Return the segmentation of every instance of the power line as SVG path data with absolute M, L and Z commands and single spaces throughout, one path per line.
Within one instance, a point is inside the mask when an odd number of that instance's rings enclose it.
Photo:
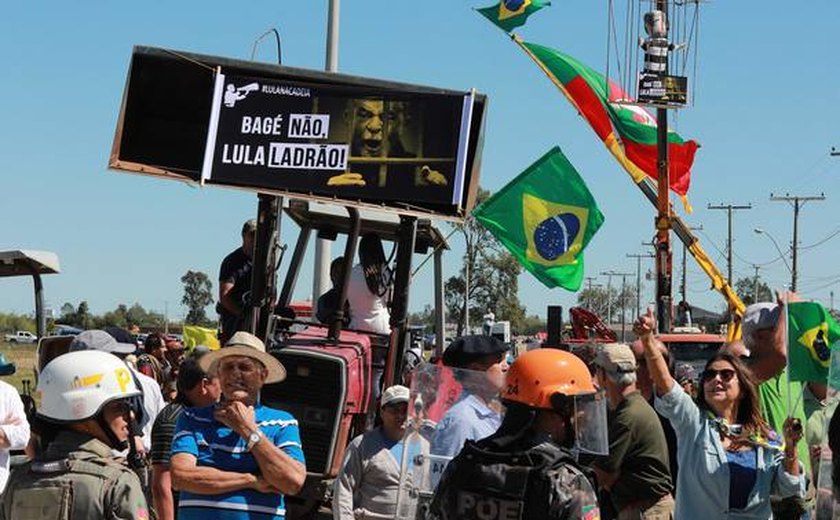
M 820 283 L 825 281 L 837 278 L 838 276 L 836 273 L 831 275 L 815 277 L 803 277 L 806 283 Z
M 835 166 L 832 162 L 830 162 L 831 153 L 828 155 L 822 155 L 808 166 L 799 177 L 801 181 L 793 187 L 798 191 L 811 184 L 820 177 L 824 175 Z
M 837 277 L 832 281 L 823 285 L 813 288 L 809 289 L 808 293 L 809 292 L 813 293 L 813 292 L 821 290 L 834 285 L 840 283 L 840 277 Z
M 708 241 L 719 254 L 719 256 L 725 258 L 726 255 L 722 248 L 718 246 L 714 239 L 702 230 L 700 230 L 701 233 Z
M 732 236 L 733 232 L 732 224 L 733 220 L 733 211 L 740 210 L 752 209 L 752 204 L 740 205 L 730 204 L 724 205 L 722 204 L 715 206 L 708 204 L 708 209 L 713 210 L 726 210 L 727 212 L 728 229 L 727 242 L 727 255 L 728 277 L 728 282 L 731 287 L 732 285 L 732 263 L 733 249 L 732 244 L 733 240 Z
M 826 237 L 820 240 L 813 244 L 806 246 L 802 246 L 798 249 L 802 250 L 806 250 L 811 249 L 820 245 L 832 239 L 840 233 L 840 227 L 835 230 Z
M 808 201 L 822 201 L 826 199 L 823 193 L 818 196 L 791 196 L 787 194 L 784 196 L 774 196 L 771 192 L 770 201 L 784 201 L 793 204 L 794 212 L 792 251 L 791 286 L 791 291 L 795 292 L 797 284 L 798 248 L 798 220 L 801 207 Z
M 735 257 L 740 261 L 748 265 L 758 265 L 764 267 L 775 263 L 779 261 L 784 259 L 784 254 L 780 255 L 769 261 L 763 262 L 756 262 L 746 259 L 735 253 Z M 789 250 L 784 253 L 786 254 L 791 250 L 787 249 Z

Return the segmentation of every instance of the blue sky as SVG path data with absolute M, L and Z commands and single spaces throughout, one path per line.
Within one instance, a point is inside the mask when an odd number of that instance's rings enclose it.
M 327 0 L 222 2 L 215 1 L 75 2 L 6 0 L 0 22 L 0 159 L 0 223 L 0 249 L 24 248 L 54 250 L 61 258 L 63 273 L 45 279 L 48 303 L 57 309 L 65 302 L 88 300 L 94 313 L 135 302 L 182 317 L 180 276 L 188 269 L 205 271 L 215 280 L 221 258 L 237 245 L 240 224 L 256 212 L 256 195 L 217 188 L 202 189 L 110 171 L 106 167 L 133 44 L 144 44 L 248 60 L 254 39 L 272 26 L 282 33 L 284 64 L 303 68 L 324 69 Z M 826 194 L 826 201 L 805 204 L 800 217 L 801 246 L 823 243 L 800 251 L 800 285 L 803 295 L 829 304 L 831 290 L 840 291 L 840 239 L 831 235 L 840 228 L 836 205 L 840 197 L 840 157 L 828 157 L 831 146 L 840 147 L 837 125 L 840 100 L 840 68 L 835 61 L 840 2 L 813 0 L 804 8 L 781 2 L 710 2 L 702 5 L 697 76 L 689 79 L 696 94 L 695 105 L 680 112 L 674 123 L 682 136 L 700 141 L 689 195 L 696 211 L 685 218 L 691 226 L 703 225 L 700 241 L 725 273 L 726 212 L 706 210 L 707 204 L 752 204 L 753 209 L 735 213 L 735 278 L 753 275 L 752 263 L 763 264 L 779 256 L 770 240 L 751 231 L 763 227 L 785 248 L 791 239 L 793 209 L 786 203 L 769 202 L 770 193 L 800 195 Z M 559 145 L 585 178 L 607 221 L 586 252 L 586 276 L 597 276 L 607 270 L 635 272 L 635 260 L 624 255 L 646 251 L 641 243 L 652 239 L 654 211 L 586 124 L 527 57 L 472 9 L 492 3 L 455 1 L 344 0 L 341 11 L 339 70 L 344 73 L 464 90 L 474 87 L 490 98 L 481 185 L 495 191 L 554 145 Z M 564 50 L 601 71 L 606 67 L 607 0 L 556 0 L 519 31 L 526 40 Z M 520 297 L 530 314 L 544 315 L 547 304 L 573 305 L 576 295 L 559 289 L 548 290 L 527 273 L 520 278 Z M 33 306 L 29 281 L 2 280 L 0 311 L 29 312 Z M 688 293 L 690 302 L 718 310 L 724 303 L 689 258 Z M 431 302 L 430 263 L 412 289 L 412 310 Z M 783 261 L 762 266 L 760 274 L 775 288 L 790 280 Z M 311 293 L 311 273 L 303 272 L 296 297 L 301 300 Z M 257 60 L 275 61 L 273 42 L 260 45 Z M 461 243 L 444 261 L 452 274 L 460 262 Z M 680 247 L 675 248 L 675 295 L 678 291 Z M 282 241 L 293 243 L 297 231 L 287 224 Z M 653 283 L 643 285 L 644 300 L 652 299 Z

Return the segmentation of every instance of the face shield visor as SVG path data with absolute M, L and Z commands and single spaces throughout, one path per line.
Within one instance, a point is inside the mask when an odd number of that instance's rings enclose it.
M 608 455 L 609 449 L 607 414 L 607 400 L 604 392 L 598 391 L 594 393 L 574 396 L 574 412 L 573 421 L 575 428 L 575 448 L 578 452 L 596 455 Z

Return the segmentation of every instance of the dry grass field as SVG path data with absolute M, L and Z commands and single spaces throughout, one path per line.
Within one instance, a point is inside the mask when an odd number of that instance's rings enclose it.
M 0 350 L 5 356 L 7 361 L 15 363 L 17 367 L 15 374 L 8 376 L 2 376 L 2 380 L 12 385 L 20 392 L 23 390 L 23 380 L 29 380 L 34 394 L 35 378 L 33 370 L 36 353 L 36 344 L 30 344 L 23 345 L 0 342 Z

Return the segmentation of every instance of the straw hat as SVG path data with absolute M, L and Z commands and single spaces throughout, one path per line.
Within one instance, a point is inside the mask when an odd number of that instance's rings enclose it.
M 262 363 L 268 371 L 265 384 L 281 382 L 286 378 L 286 370 L 279 360 L 267 353 L 263 341 L 248 332 L 240 331 L 233 335 L 223 348 L 202 356 L 199 361 L 200 367 L 206 372 L 212 372 L 217 366 L 219 361 L 225 357 L 234 356 L 240 356 L 252 358 Z

